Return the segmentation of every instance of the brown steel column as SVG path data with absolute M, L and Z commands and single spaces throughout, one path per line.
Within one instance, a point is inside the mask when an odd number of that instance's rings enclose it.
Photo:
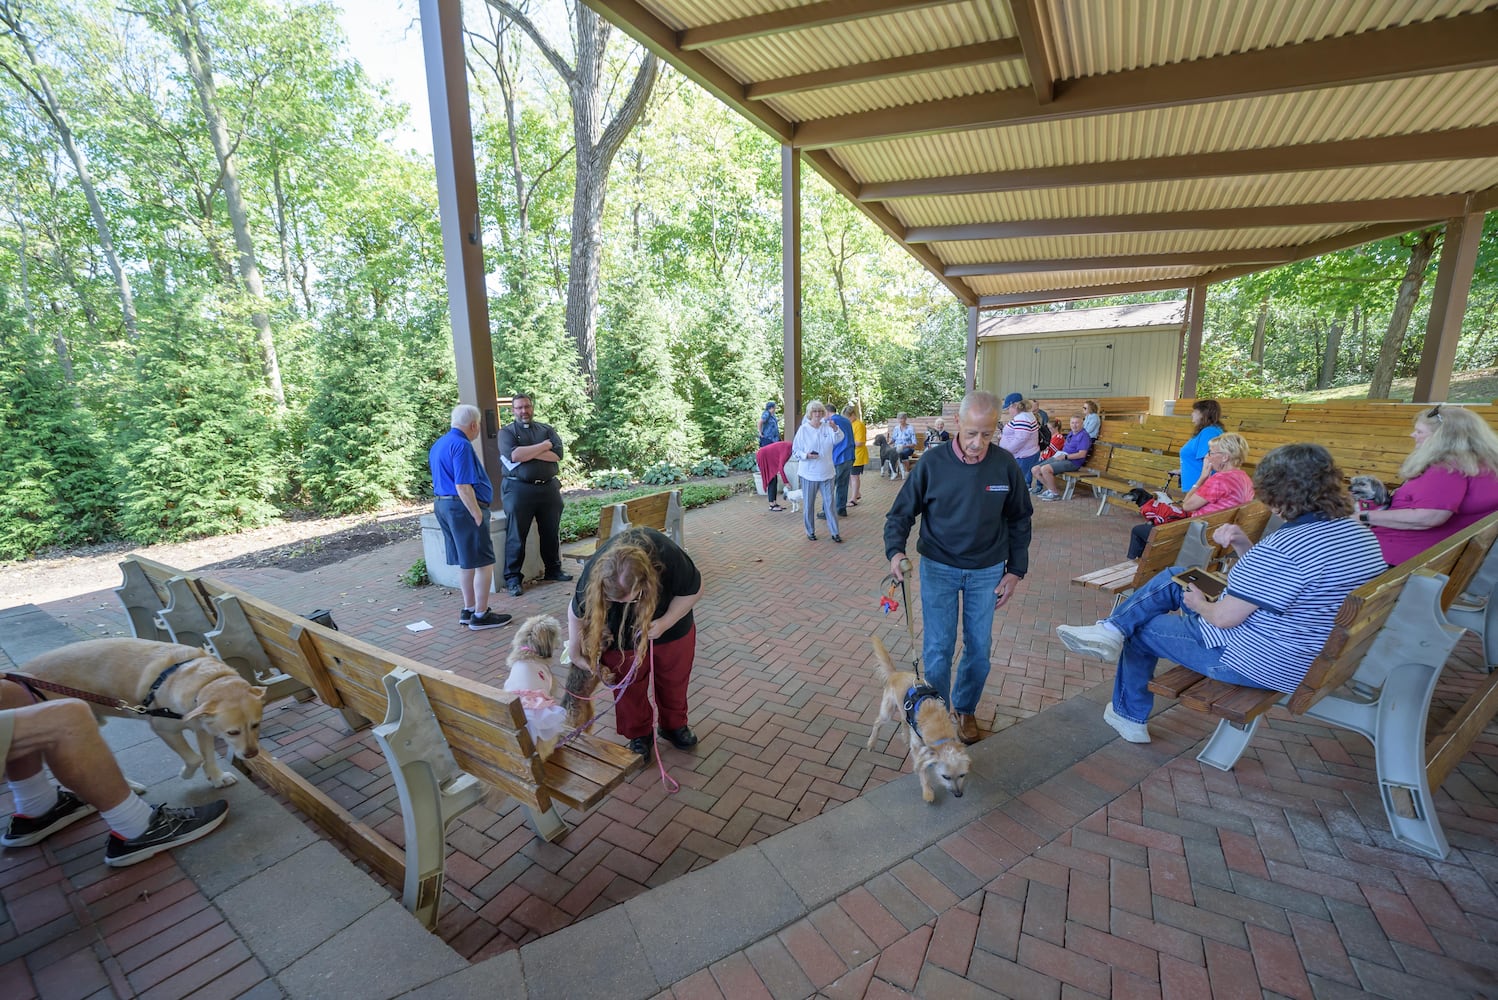
M 1197 396 L 1197 389 L 1207 290 L 1207 285 L 1204 283 L 1193 286 L 1189 293 L 1184 366 L 1180 395 L 1176 398 L 1193 399 Z
M 800 396 L 802 340 L 801 252 L 801 162 L 797 151 L 791 145 L 782 145 L 782 258 L 783 282 L 784 422 L 786 439 L 792 437 L 800 422 L 802 401 Z
M 1449 393 L 1449 386 L 1484 222 L 1484 213 L 1477 212 L 1451 219 L 1447 222 L 1413 400 L 1417 402 L 1436 402 L 1444 400 Z
M 979 314 L 976 306 L 970 306 L 968 312 L 966 351 L 966 364 L 965 391 L 970 394 L 976 387 L 976 369 L 978 318 Z
M 481 238 L 460 0 L 420 0 L 420 15 L 433 136 L 433 146 L 459 401 L 480 407 L 484 429 L 478 443 L 486 469 L 496 484 L 500 477 L 497 435 L 499 420 Z

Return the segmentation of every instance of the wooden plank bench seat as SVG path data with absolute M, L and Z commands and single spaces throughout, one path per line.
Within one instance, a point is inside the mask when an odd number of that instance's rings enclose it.
M 1142 487 L 1152 492 L 1164 490 L 1173 497 L 1180 497 L 1180 491 L 1168 488 L 1170 481 L 1178 476 L 1180 460 L 1178 456 L 1168 455 L 1116 446 L 1107 453 L 1104 464 L 1100 469 L 1094 464 L 1061 476 L 1067 483 L 1062 499 L 1070 499 L 1078 483 L 1087 485 L 1099 502 L 1097 513 L 1102 513 L 1111 497 L 1120 498 L 1134 488 Z M 1132 504 L 1124 502 L 1124 506 L 1133 508 Z
M 1481 570 L 1486 580 L 1498 579 L 1493 542 L 1498 536 L 1498 514 L 1493 514 L 1374 579 L 1351 593 L 1337 613 L 1335 627 L 1298 688 L 1290 694 L 1226 684 L 1177 665 L 1155 676 L 1148 689 L 1220 720 L 1197 760 L 1226 771 L 1234 766 L 1265 714 L 1275 705 L 1284 705 L 1291 713 L 1362 734 L 1374 745 L 1380 795 L 1395 839 L 1423 854 L 1443 859 L 1449 850 L 1431 795 L 1498 709 L 1498 673 L 1491 672 L 1444 727 L 1427 741 L 1427 717 L 1434 689 L 1464 628 L 1451 622 L 1444 612 Z M 1487 603 L 1492 608 L 1498 593 L 1495 586 Z
M 562 547 L 563 556 L 586 562 L 608 538 L 630 527 L 651 527 L 664 533 L 680 546 L 684 547 L 684 513 L 681 502 L 681 490 L 674 489 L 604 506 L 601 511 L 596 537 L 580 539 Z
M 225 647 L 259 657 L 269 668 L 295 678 L 358 727 L 383 718 L 374 729 L 399 794 L 406 838 L 403 852 L 268 751 L 238 764 L 286 797 L 386 877 L 404 884 L 404 904 L 430 928 L 435 926 L 441 899 L 446 828 L 459 814 L 480 802 L 487 786 L 501 790 L 524 805 L 538 834 L 549 841 L 561 838 L 568 830 L 555 805 L 590 810 L 642 765 L 639 755 L 586 731 L 541 759 L 527 727 L 519 696 L 416 661 L 292 613 L 209 576 L 186 573 L 132 555 L 126 579 L 173 579 L 176 594 L 215 610 L 217 627 L 204 634 L 205 645 L 216 655 Z

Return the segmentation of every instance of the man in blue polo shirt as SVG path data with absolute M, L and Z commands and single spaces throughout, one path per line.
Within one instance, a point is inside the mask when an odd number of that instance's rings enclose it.
M 489 611 L 488 604 L 494 571 L 495 555 L 489 528 L 492 484 L 472 444 L 480 432 L 480 409 L 470 404 L 461 404 L 452 410 L 450 431 L 430 447 L 429 460 L 435 495 L 434 508 L 444 539 L 447 564 L 458 566 L 464 605 L 460 615 L 460 625 L 474 631 L 498 628 L 510 623 L 511 615 Z
M 840 413 L 833 413 L 827 418 L 843 432 L 843 438 L 834 448 L 832 455 L 835 473 L 834 490 L 838 517 L 848 517 L 848 495 L 855 452 L 854 436 L 851 421 Z

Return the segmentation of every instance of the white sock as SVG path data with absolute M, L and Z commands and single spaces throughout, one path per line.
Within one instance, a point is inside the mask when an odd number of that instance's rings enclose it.
M 143 834 L 149 827 L 152 815 L 152 809 L 141 797 L 132 793 L 127 795 L 126 799 L 116 806 L 100 813 L 112 832 L 126 839 L 133 839 Z
M 58 791 L 45 770 L 40 770 L 29 778 L 17 780 L 13 779 L 7 781 L 14 800 L 15 813 L 30 818 L 41 817 L 58 803 Z
M 1105 619 L 1097 621 L 1097 625 L 1107 629 L 1112 632 L 1121 637 L 1125 634 L 1115 625 L 1109 620 Z

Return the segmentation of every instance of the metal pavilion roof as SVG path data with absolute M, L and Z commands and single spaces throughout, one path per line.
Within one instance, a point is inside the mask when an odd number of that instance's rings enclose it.
M 903 245 L 967 304 L 992 307 L 1197 285 L 1498 207 L 1498 0 L 637 0 L 585 1 L 787 145 Z

